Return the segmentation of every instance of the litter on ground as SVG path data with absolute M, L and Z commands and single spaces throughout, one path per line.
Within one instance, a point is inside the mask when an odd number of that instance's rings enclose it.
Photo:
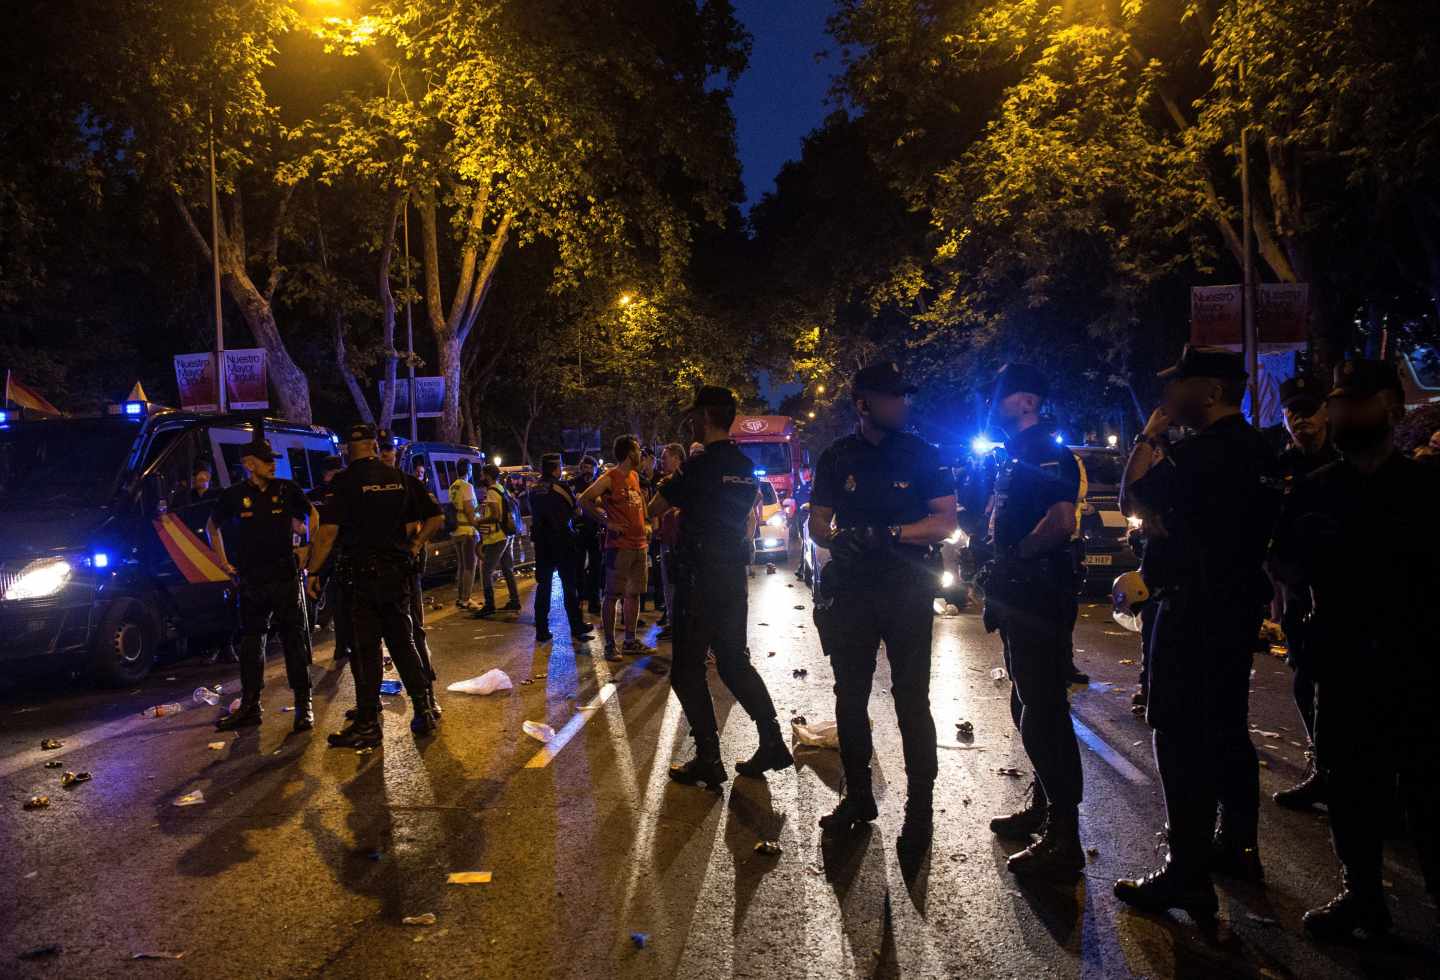
M 175 800 L 173 805 L 179 807 L 198 805 L 206 801 L 202 790 L 196 790 L 189 793 L 185 794 Z
M 492 881 L 492 873 L 488 871 L 451 872 L 447 878 L 447 883 L 456 885 L 487 884 Z
M 435 924 L 437 920 L 435 913 L 431 912 L 427 912 L 419 915 L 407 916 L 402 919 L 402 924 L 412 926 L 430 926 Z
M 483 674 L 466 680 L 453 683 L 447 686 L 446 690 L 455 693 L 486 695 L 500 691 L 513 689 L 513 683 L 508 675 L 503 671 L 497 668 L 493 668 Z

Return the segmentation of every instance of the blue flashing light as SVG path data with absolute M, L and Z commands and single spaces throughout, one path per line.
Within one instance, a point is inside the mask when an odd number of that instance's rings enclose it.
M 8 416 L 8 411 L 4 410 L 0 410 L 0 424 L 4 424 L 9 421 Z
M 1057 445 L 1065 446 L 1065 440 L 1063 434 L 1057 433 L 1054 438 Z
M 96 551 L 92 556 L 92 564 L 95 569 L 103 569 L 107 568 L 110 562 L 108 553 L 101 551 Z
M 143 402 L 137 401 L 128 401 L 123 404 L 123 413 L 127 416 L 139 416 L 144 414 L 145 407 Z
M 971 447 L 971 451 L 977 455 L 985 455 L 991 453 L 1002 445 L 983 436 L 978 436 L 972 440 Z
M 757 477 L 762 477 L 766 476 L 768 471 L 765 469 L 755 469 L 752 474 Z

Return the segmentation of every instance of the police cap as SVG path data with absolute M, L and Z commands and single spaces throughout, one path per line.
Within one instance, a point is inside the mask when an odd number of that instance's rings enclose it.
M 691 411 L 704 408 L 735 409 L 737 404 L 734 393 L 726 387 L 706 385 L 699 388 L 696 393 L 693 403 L 690 407 Z
M 563 469 L 563 460 L 560 453 L 550 452 L 542 455 L 540 461 L 540 470 L 542 474 L 546 473 L 552 470 L 558 470 Z
M 243 459 L 249 457 L 270 461 L 279 458 L 279 454 L 275 452 L 268 441 L 261 437 L 257 437 L 250 443 L 241 448 L 239 456 Z
M 1304 376 L 1297 376 L 1286 380 L 1279 385 L 1279 396 L 1282 407 L 1304 416 L 1313 415 L 1324 401 L 1324 390 L 1321 384 Z
M 1368 359 L 1356 359 L 1343 362 L 1334 368 L 1333 387 L 1329 394 L 1329 398 L 1366 398 L 1387 390 L 1392 391 L 1403 397 L 1403 389 L 1399 375 L 1394 365 L 1387 361 Z
M 912 384 L 907 384 L 898 365 L 892 361 L 870 364 L 856 372 L 852 380 L 852 394 L 857 396 L 864 391 L 895 396 L 913 394 L 919 389 Z
M 1179 360 L 1176 364 L 1159 372 L 1157 376 L 1165 380 L 1175 380 L 1191 378 L 1207 378 L 1225 380 L 1245 378 L 1247 374 L 1241 355 L 1220 347 L 1209 347 L 1186 344 Z
M 1048 396 L 1048 381 L 1042 372 L 1033 366 L 1020 363 L 1007 363 L 1001 367 L 997 374 L 991 400 L 996 403 L 1017 392 L 1024 392 L 1038 395 L 1042 400 Z
M 380 450 L 390 450 L 395 448 L 395 441 L 391 431 L 385 428 L 381 428 L 376 431 L 376 436 Z
M 354 443 L 375 440 L 377 439 L 377 433 L 375 427 L 368 423 L 361 422 L 353 425 L 349 428 L 346 439 L 347 443 Z

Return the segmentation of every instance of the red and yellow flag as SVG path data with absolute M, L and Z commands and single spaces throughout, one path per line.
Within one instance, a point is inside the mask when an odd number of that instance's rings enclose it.
M 154 525 L 163 545 L 188 582 L 194 584 L 229 582 L 230 577 L 221 566 L 218 556 L 188 528 L 176 514 L 166 513 L 155 520 Z
M 7 404 L 12 403 L 22 408 L 53 415 L 62 415 L 63 413 L 35 390 L 16 379 L 7 370 L 5 397 Z

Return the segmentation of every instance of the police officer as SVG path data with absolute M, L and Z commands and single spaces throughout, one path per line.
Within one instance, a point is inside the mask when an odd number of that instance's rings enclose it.
M 443 525 L 443 515 L 433 501 L 397 470 L 379 461 L 375 427 L 363 423 L 353 426 L 348 433 L 349 468 L 334 478 L 335 493 L 309 559 L 312 570 L 322 566 L 337 538 L 348 556 L 349 590 L 355 635 L 355 650 L 351 661 L 356 683 L 356 714 L 349 726 L 327 738 L 333 747 L 372 748 L 381 742 L 380 682 L 382 673 L 381 639 L 382 635 L 415 709 L 410 728 L 419 735 L 434 732 L 438 718 L 430 680 L 416 650 L 408 611 L 413 563 L 422 547 Z
M 422 545 L 412 565 L 408 594 L 409 608 L 414 644 L 425 673 L 433 683 L 436 677 L 428 648 L 427 635 L 424 625 L 424 601 L 423 582 L 426 564 L 427 550 Z M 379 456 L 382 463 L 398 470 L 398 448 L 391 433 L 383 428 L 378 431 Z M 429 484 L 406 472 L 405 479 L 412 490 L 427 497 L 437 510 L 443 511 Z M 431 706 L 437 717 L 443 713 L 437 701 L 432 700 Z
M 902 739 L 907 781 L 907 802 L 901 844 L 926 847 L 932 830 L 933 785 L 937 774 L 936 733 L 929 702 L 931 651 L 937 546 L 956 530 L 957 514 L 954 479 L 933 447 L 905 431 L 913 386 L 906 383 L 894 362 L 867 366 L 854 375 L 851 397 L 860 422 L 857 431 L 827 447 L 815 466 L 809 532 L 833 557 L 822 570 L 814 615 L 823 650 L 830 659 L 835 678 L 837 721 L 846 796 L 820 823 L 826 831 L 843 832 L 878 815 L 871 782 L 872 745 L 868 708 L 879 643 L 884 642 L 890 666 L 893 699 Z
M 529 491 L 528 498 L 531 515 L 530 535 L 535 549 L 535 568 L 536 584 L 534 604 L 537 643 L 547 643 L 553 638 L 548 625 L 554 574 L 559 573 L 563 604 L 570 626 L 572 641 L 585 641 L 593 636 L 594 626 L 583 619 L 580 606 L 579 582 L 581 555 L 579 538 L 573 524 L 576 508 L 574 495 L 561 478 L 561 457 L 557 452 L 542 455 L 540 481 Z
M 599 523 L 584 510 L 577 509 L 575 523 L 580 550 L 580 572 L 578 576 L 578 585 L 582 602 L 588 603 L 589 613 L 593 615 L 601 613 L 601 588 L 604 575 L 602 546 Z M 585 454 L 578 463 L 576 476 L 567 483 L 572 496 L 577 498 L 594 483 L 598 475 L 597 461 L 591 456 Z
M 695 438 L 705 444 L 705 452 L 687 462 L 650 501 L 648 511 L 652 519 L 677 506 L 685 513 L 677 546 L 672 685 L 691 726 L 697 749 L 694 759 L 670 768 L 670 778 L 688 785 L 703 784 L 715 791 L 728 777 L 720 755 L 718 725 L 706 678 L 706 652 L 713 652 L 719 676 L 758 728 L 760 745 L 752 757 L 736 764 L 737 773 L 754 778 L 793 766 L 767 688 L 751 662 L 746 642 L 748 603 L 746 572 L 749 550 L 749 522 L 759 491 L 753 463 L 728 436 L 737 410 L 734 394 L 727 387 L 701 386 L 688 416 Z
M 1293 686 L 1294 698 L 1311 745 L 1307 773 L 1297 785 L 1274 794 L 1275 802 L 1284 807 L 1303 810 L 1325 801 L 1324 780 L 1314 760 L 1315 678 L 1307 654 L 1311 639 L 1307 623 L 1310 606 L 1308 591 L 1288 589 L 1281 581 L 1280 592 L 1283 605 L 1281 618 L 1287 642 L 1288 660 L 1294 671 Z M 1324 386 L 1311 379 L 1299 375 L 1281 383 L 1280 394 L 1285 428 L 1292 442 L 1278 457 L 1287 495 L 1312 472 L 1340 458 L 1329 438 Z
M 321 628 L 331 627 L 334 631 L 334 659 L 350 657 L 353 645 L 352 619 L 346 607 L 346 592 L 342 586 L 347 577 L 342 570 L 345 561 L 342 549 L 335 547 L 319 574 L 324 600 L 317 614 L 317 625 Z M 333 497 L 333 479 L 344 467 L 344 461 L 339 455 L 327 455 L 321 463 L 321 482 L 307 494 L 323 524 L 329 503 Z
M 990 821 L 996 836 L 1029 841 L 1031 835 L 1044 832 L 1039 839 L 1007 860 L 1012 873 L 1059 877 L 1072 876 L 1083 870 L 1085 858 L 1078 831 L 1078 808 L 1083 792 L 1081 765 L 1068 702 L 1075 603 L 1075 563 L 1071 545 L 1081 487 L 1081 470 L 1073 453 L 1056 441 L 1055 427 L 1038 414 L 1048 391 L 1047 381 L 1037 369 L 1024 364 L 1006 364 L 997 374 L 990 407 L 992 421 L 1006 434 L 1006 460 L 997 473 L 991 508 L 989 541 L 993 557 L 980 578 L 986 598 L 987 626 L 997 627 L 1002 637 L 1005 664 L 1012 681 L 1010 702 L 1012 718 L 1036 774 L 1029 803 L 1017 813 Z
M 296 483 L 275 477 L 275 454 L 268 442 L 258 436 L 240 452 L 248 476 L 225 491 L 217 501 L 206 527 L 213 547 L 225 570 L 237 577 L 242 637 L 240 651 L 242 696 L 239 708 L 219 720 L 216 727 L 223 731 L 260 725 L 262 716 L 260 697 L 263 689 L 266 639 L 272 629 L 279 631 L 285 655 L 288 682 L 294 695 L 295 713 L 293 731 L 300 732 L 313 728 L 313 712 L 309 672 L 310 652 L 298 565 L 293 546 L 296 521 L 318 527 L 315 511 Z
M 1122 484 L 1122 508 L 1143 519 L 1153 549 L 1163 541 L 1165 556 L 1163 580 L 1147 582 L 1158 603 L 1152 640 L 1147 720 L 1154 730 L 1154 749 L 1169 821 L 1169 854 L 1164 867 L 1142 878 L 1117 881 L 1114 892 L 1122 901 L 1150 912 L 1181 908 L 1197 919 L 1209 919 L 1218 908 L 1211 873 L 1257 882 L 1264 876 L 1257 849 L 1259 763 L 1248 731 L 1248 701 L 1252 655 L 1273 588 L 1263 568 L 1283 484 L 1265 438 L 1248 424 L 1239 410 L 1247 379 L 1240 356 L 1221 348 L 1186 347 L 1178 363 L 1160 374 L 1166 382 L 1163 405 L 1154 411 L 1128 461 Z M 1172 445 L 1165 435 L 1174 423 L 1194 434 Z
M 1406 458 L 1394 445 L 1394 427 L 1404 415 L 1402 386 L 1393 364 L 1359 359 L 1338 365 L 1328 403 L 1331 434 L 1341 459 L 1302 479 L 1287 497 L 1272 552 L 1272 568 L 1283 584 L 1314 595 L 1308 654 L 1317 685 L 1315 736 L 1318 764 L 1325 775 L 1333 845 L 1342 867 L 1342 892 L 1328 904 L 1305 914 L 1304 927 L 1316 939 L 1340 941 L 1383 934 L 1391 923 L 1382 884 L 1382 852 L 1398 786 L 1417 844 L 1426 885 L 1433 899 L 1440 899 L 1440 730 L 1434 706 L 1440 678 L 1434 653 L 1437 619 L 1435 597 L 1440 586 L 1440 528 L 1434 517 L 1440 494 L 1440 470 Z M 1384 664 L 1381 690 L 1363 676 L 1373 664 Z

